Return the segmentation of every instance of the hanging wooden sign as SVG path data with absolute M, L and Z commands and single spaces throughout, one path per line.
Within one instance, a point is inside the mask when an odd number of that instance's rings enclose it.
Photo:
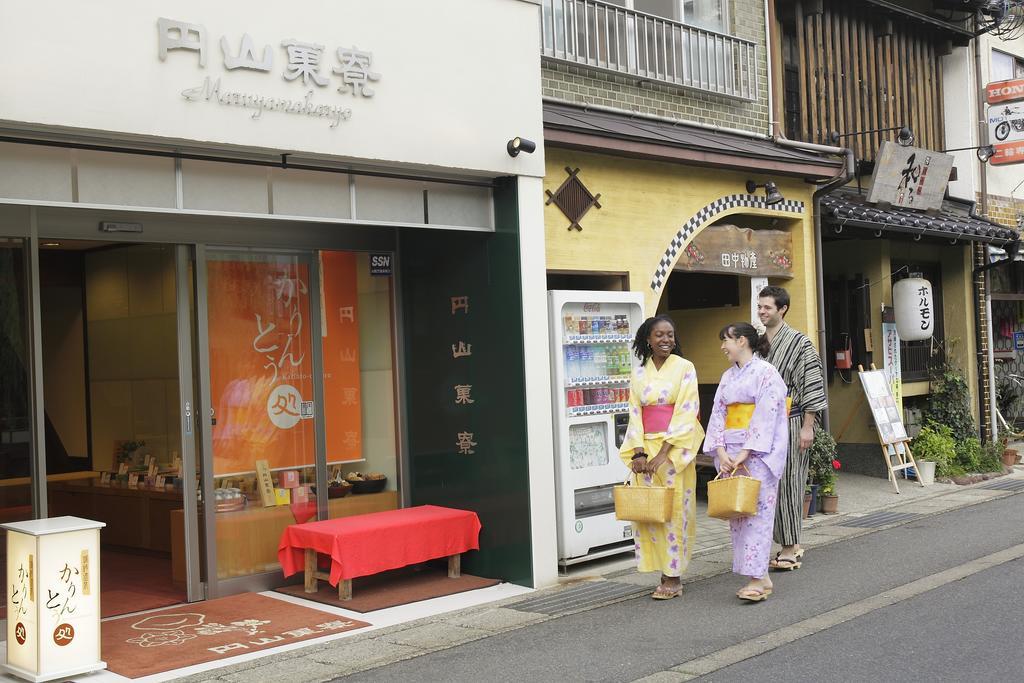
M 793 251 L 791 234 L 787 231 L 742 229 L 734 225 L 715 225 L 704 229 L 687 246 L 675 267 L 676 271 L 714 273 L 760 277 L 793 278 Z

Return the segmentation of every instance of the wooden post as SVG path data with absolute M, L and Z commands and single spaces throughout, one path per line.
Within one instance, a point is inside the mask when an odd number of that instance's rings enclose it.
M 304 588 L 306 593 L 315 593 L 318 591 L 317 568 L 317 554 L 314 549 L 306 548 L 305 553 Z
M 461 554 L 456 554 L 448 557 L 448 578 L 457 578 L 461 576 Z
M 352 583 L 351 579 L 341 579 L 338 584 L 338 597 L 340 601 L 352 600 Z

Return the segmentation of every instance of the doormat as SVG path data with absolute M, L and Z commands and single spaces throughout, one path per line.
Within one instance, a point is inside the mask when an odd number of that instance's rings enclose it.
M 353 596 L 351 600 L 339 601 L 337 589 L 325 581 L 319 581 L 319 591 L 314 594 L 305 593 L 303 584 L 277 588 L 277 592 L 361 613 L 365 613 L 420 601 L 464 592 L 497 585 L 501 581 L 464 574 L 456 578 L 448 578 L 446 569 L 425 568 L 412 571 L 404 569 L 391 571 L 371 576 L 353 579 Z
M 108 620 L 102 623 L 102 653 L 110 671 L 129 678 L 136 678 L 267 649 L 291 643 L 365 627 L 371 624 L 253 593 L 247 593 L 148 613 Z

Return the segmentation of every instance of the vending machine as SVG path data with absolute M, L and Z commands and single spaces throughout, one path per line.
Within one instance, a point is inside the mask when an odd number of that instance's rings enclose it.
M 641 293 L 590 291 L 548 291 L 549 300 L 552 359 L 559 561 L 563 566 L 633 550 L 631 524 L 615 520 L 612 489 L 626 479 L 629 471 L 617 455 L 628 425 L 629 387 L 632 368 L 640 362 L 632 353 L 632 342 L 638 327 L 643 321 L 643 297 Z

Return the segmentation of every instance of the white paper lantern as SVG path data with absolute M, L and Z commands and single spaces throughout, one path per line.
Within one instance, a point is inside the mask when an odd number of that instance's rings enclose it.
M 893 297 L 897 332 L 902 341 L 913 341 L 929 339 L 933 335 L 936 312 L 933 305 L 932 286 L 930 282 L 922 278 L 908 278 L 896 282 L 893 287 Z

